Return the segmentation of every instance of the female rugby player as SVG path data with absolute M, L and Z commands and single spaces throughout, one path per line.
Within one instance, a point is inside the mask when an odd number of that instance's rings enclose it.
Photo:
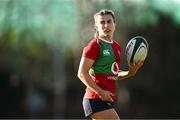
M 113 35 L 115 30 L 116 24 L 114 13 L 113 11 L 104 9 L 94 14 L 94 18 L 96 33 L 94 38 L 84 47 L 83 52 L 78 71 L 78 76 L 79 78 L 84 84 L 87 88 L 83 99 L 83 106 L 86 118 L 87 117 L 89 117 L 93 119 L 120 119 L 118 115 L 113 106 L 115 98 L 115 80 L 119 80 L 133 76 L 134 76 L 139 69 L 143 64 L 143 61 L 139 61 L 136 63 L 130 64 L 129 62 L 129 67 L 128 71 L 123 71 L 119 69 L 120 61 L 120 54 L 121 56 L 120 45 L 114 40 L 113 39 Z

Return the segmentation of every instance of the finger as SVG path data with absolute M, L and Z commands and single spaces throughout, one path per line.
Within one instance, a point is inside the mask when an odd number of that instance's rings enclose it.
M 108 91 L 109 95 L 110 95 L 109 98 L 110 102 L 113 102 L 114 101 L 111 96 L 115 96 L 112 92 Z
M 129 66 L 132 67 L 135 65 L 135 62 L 129 62 Z
M 142 67 L 143 63 L 140 63 L 139 66 Z
M 140 65 L 141 63 L 141 61 L 138 61 L 137 65 Z
M 109 92 L 109 93 L 111 96 L 115 96 L 113 93 Z
M 110 102 L 113 102 L 114 101 L 110 96 Z
M 138 63 L 140 64 L 138 66 L 139 68 L 142 67 L 142 66 L 144 62 L 142 61 Z
M 136 66 L 140 66 L 141 62 L 142 61 L 137 61 L 136 64 Z
M 132 62 L 130 66 L 132 69 L 135 65 L 134 61 L 133 64 Z
M 138 61 L 138 65 L 141 65 L 143 62 L 144 61 Z
M 136 61 L 135 64 L 136 65 L 138 65 L 140 61 Z
M 136 64 L 136 62 L 133 62 L 133 66 L 137 65 Z
M 138 69 L 141 65 L 141 61 L 137 61 L 135 67 L 135 69 Z
M 141 61 L 141 67 L 144 63 L 144 61 Z

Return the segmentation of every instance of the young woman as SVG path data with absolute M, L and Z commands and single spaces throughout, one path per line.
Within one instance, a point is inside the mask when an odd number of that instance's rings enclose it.
M 83 101 L 83 106 L 85 114 L 86 117 L 90 117 L 93 119 L 119 119 L 119 117 L 113 106 L 115 98 L 115 80 L 119 80 L 130 77 L 135 75 L 139 68 L 143 65 L 143 61 L 139 61 L 136 63 L 130 64 L 129 62 L 129 69 L 130 70 L 126 71 L 119 70 L 120 58 L 121 51 L 120 50 L 120 46 L 117 42 L 113 40 L 113 36 L 115 29 L 116 26 L 115 21 L 115 17 L 113 11 L 104 9 L 95 14 L 94 17 L 96 33 L 94 38 L 84 47 L 82 56 L 79 67 L 78 74 L 79 79 L 83 82 L 86 87 L 87 87 L 86 90 Z

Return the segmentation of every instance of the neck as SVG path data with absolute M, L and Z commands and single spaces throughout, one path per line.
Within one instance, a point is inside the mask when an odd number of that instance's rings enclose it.
M 112 40 L 112 36 L 108 35 L 106 36 L 101 35 L 103 36 L 99 36 L 100 38 L 104 38 L 103 39 L 111 42 Z

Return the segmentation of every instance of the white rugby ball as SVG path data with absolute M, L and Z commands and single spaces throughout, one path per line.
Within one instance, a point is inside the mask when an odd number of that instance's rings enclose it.
M 128 42 L 128 43 L 126 47 L 125 52 L 127 59 L 128 62 L 131 63 L 136 62 L 140 60 L 145 60 L 146 56 L 147 58 L 148 48 L 148 44 L 145 38 L 141 36 L 137 36 L 133 38 Z

